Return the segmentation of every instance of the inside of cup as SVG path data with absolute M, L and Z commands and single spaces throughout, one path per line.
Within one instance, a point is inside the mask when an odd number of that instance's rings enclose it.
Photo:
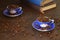
M 49 22 L 50 20 L 50 18 L 46 16 L 42 16 L 44 17 L 38 17 L 37 19 L 41 22 Z

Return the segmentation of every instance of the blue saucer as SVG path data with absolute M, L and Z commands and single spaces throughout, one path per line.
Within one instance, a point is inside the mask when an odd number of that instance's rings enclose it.
M 23 14 L 23 10 L 19 8 L 17 8 L 15 9 L 17 13 L 13 15 L 11 15 L 9 14 L 9 10 L 7 9 L 4 10 L 3 13 L 5 16 L 11 17 L 15 17 L 20 15 Z
M 55 23 L 47 22 L 40 22 L 39 20 L 35 20 L 32 24 L 33 28 L 39 31 L 50 31 L 54 29 L 55 27 Z M 42 23 L 47 24 L 51 27 L 49 29 L 45 30 L 41 30 L 41 28 L 40 24 L 44 24 Z

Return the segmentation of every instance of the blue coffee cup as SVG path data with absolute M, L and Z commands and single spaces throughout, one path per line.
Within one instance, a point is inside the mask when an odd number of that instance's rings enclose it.
M 9 12 L 8 6 L 3 12 L 4 15 L 10 17 L 15 17 L 20 15 L 24 13 L 23 12 L 22 7 L 19 7 L 13 10 L 17 11 L 16 12 L 16 14 L 12 15 L 9 14 L 10 10 Z
M 33 28 L 39 31 L 50 31 L 54 29 L 55 27 L 55 25 L 54 20 L 50 20 L 49 22 L 40 22 L 38 19 L 36 20 L 32 23 Z M 42 24 L 46 24 L 50 26 L 51 27 L 46 30 L 41 30 L 41 26 L 40 25 Z

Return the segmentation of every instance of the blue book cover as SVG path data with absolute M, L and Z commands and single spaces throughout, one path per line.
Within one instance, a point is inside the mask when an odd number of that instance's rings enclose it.
M 40 6 L 43 0 L 28 0 L 29 2 L 34 4 Z

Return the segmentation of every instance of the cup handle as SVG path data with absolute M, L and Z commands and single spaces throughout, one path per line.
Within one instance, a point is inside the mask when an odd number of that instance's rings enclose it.
M 54 20 L 52 18 L 51 22 L 54 23 Z
M 8 9 L 8 6 L 7 7 Z
M 19 7 L 21 12 L 22 8 L 22 7 Z

